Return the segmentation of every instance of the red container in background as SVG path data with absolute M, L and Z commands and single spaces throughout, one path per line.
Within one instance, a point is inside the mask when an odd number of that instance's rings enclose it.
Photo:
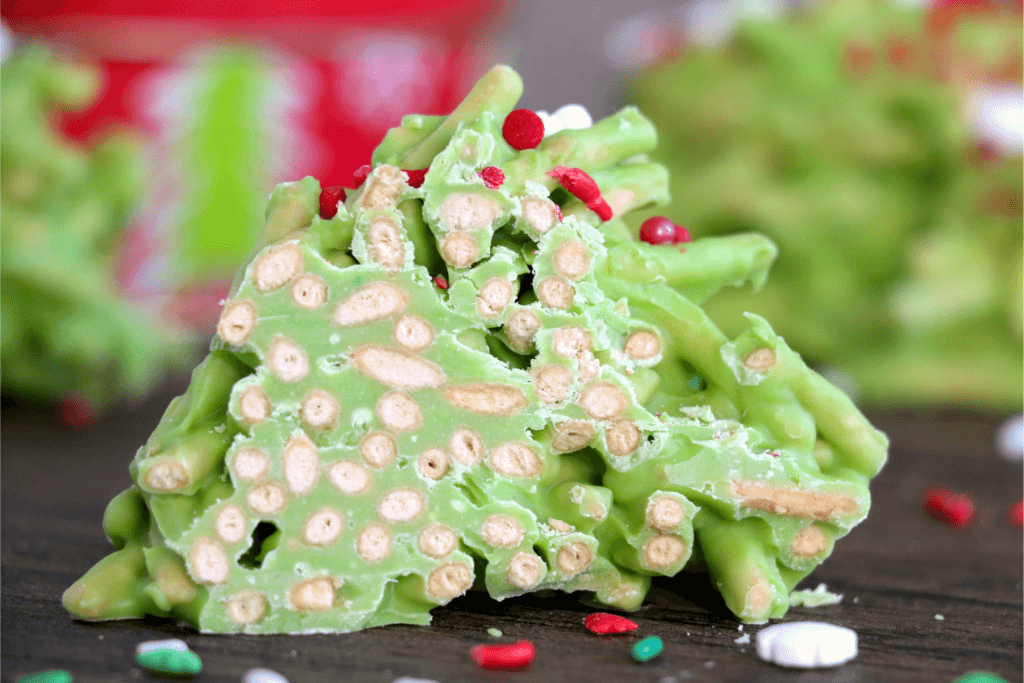
M 383 134 L 407 113 L 443 114 L 451 111 L 485 67 L 481 40 L 505 4 L 499 0 L 424 0 L 409 4 L 375 0 L 356 2 L 295 2 L 290 0 L 190 2 L 182 0 L 22 0 L 3 3 L 2 17 L 20 37 L 36 37 L 74 49 L 101 64 L 107 75 L 106 91 L 98 105 L 65 123 L 68 133 L 79 138 L 112 123 L 125 123 L 148 131 L 154 125 L 145 113 L 149 99 L 158 95 L 150 85 L 161 71 L 209 45 L 235 39 L 280 52 L 288 61 L 300 100 L 291 104 L 309 149 L 303 150 L 300 172 L 318 177 L 327 185 L 348 181 L 352 170 L 365 163 Z
M 190 124 L 181 89 L 187 87 L 190 60 L 217 45 L 242 43 L 265 51 L 277 67 L 265 123 L 272 133 L 263 191 L 277 183 L 314 175 L 325 186 L 351 183 L 351 172 L 367 162 L 386 131 L 408 113 L 443 114 L 450 112 L 488 65 L 487 32 L 496 24 L 505 4 L 502 0 L 422 0 L 414 4 L 367 0 L 359 2 L 295 2 L 291 0 L 220 0 L 196 2 L 181 0 L 10 0 L 2 3 L 2 18 L 20 38 L 39 38 L 100 64 L 106 75 L 105 92 L 94 107 L 62 121 L 66 134 L 82 140 L 110 125 L 125 124 L 146 136 L 154 177 L 124 249 L 130 254 L 119 276 L 133 295 L 144 296 L 169 289 L 166 249 L 168 231 L 174 231 L 175 195 L 169 136 Z M 205 327 L 225 289 L 223 278 L 216 283 L 183 282 L 193 300 L 177 314 Z

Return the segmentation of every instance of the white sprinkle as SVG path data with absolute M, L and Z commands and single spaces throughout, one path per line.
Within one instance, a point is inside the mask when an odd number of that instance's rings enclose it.
M 850 629 L 831 624 L 816 622 L 792 622 L 767 627 L 757 632 L 757 652 L 761 659 L 786 667 L 803 668 L 831 667 L 846 663 L 857 656 L 857 633 Z
M 329 342 L 333 345 L 340 343 L 341 338 L 339 334 L 335 333 L 329 336 Z
M 242 681 L 245 683 L 288 683 L 287 679 L 280 674 L 272 670 L 263 668 L 254 668 L 245 672 Z
M 997 430 L 995 439 L 996 447 L 1001 457 L 1009 462 L 1020 463 L 1024 460 L 1024 415 L 1018 414 L 1004 421 Z
M 744 626 L 743 624 L 739 624 L 738 628 L 739 629 L 737 630 L 742 632 L 744 628 Z
M 220 434 L 224 433 L 226 429 L 226 425 L 222 423 L 222 424 L 216 426 L 212 429 L 217 433 Z
M 715 666 L 715 662 L 713 661 L 709 661 L 704 663 L 704 668 L 709 669 L 713 668 Z
M 535 112 L 541 119 L 544 126 L 544 138 L 548 137 L 562 130 L 564 126 L 560 118 L 550 114 L 542 110 Z
M 145 641 L 138 644 L 136 648 L 136 655 L 138 655 L 157 650 L 167 649 L 184 652 L 189 651 L 189 647 L 183 640 L 177 639 L 168 639 L 164 640 L 157 640 Z
M 945 617 L 941 614 L 934 614 L 934 619 L 938 621 L 944 621 Z
M 733 640 L 737 644 L 749 644 L 751 641 L 749 633 L 745 633 L 740 637 Z
M 560 118 L 563 124 L 564 129 L 583 129 L 591 127 L 593 123 L 592 117 L 584 106 L 577 104 L 568 104 L 558 109 L 553 116 Z

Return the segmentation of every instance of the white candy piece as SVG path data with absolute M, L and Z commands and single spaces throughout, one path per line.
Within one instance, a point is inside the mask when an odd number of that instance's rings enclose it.
M 136 655 L 140 655 L 149 652 L 157 650 L 172 650 L 184 652 L 189 651 L 189 646 L 183 640 L 177 639 L 168 639 L 164 640 L 154 640 L 141 642 L 136 647 Z
M 837 666 L 853 659 L 857 654 L 857 633 L 853 630 L 836 625 L 818 622 L 793 622 L 771 626 L 758 631 L 756 638 L 757 653 L 761 659 L 782 666 L 796 668 L 813 668 Z
M 1024 415 L 1018 414 L 1004 421 L 998 429 L 995 440 L 997 449 L 1001 457 L 1009 462 L 1020 463 L 1024 458 Z
M 553 115 L 561 119 L 565 129 L 583 129 L 591 127 L 593 123 L 592 117 L 584 106 L 577 104 L 567 104 L 558 109 Z
M 552 115 L 543 110 L 535 112 L 541 119 L 544 125 L 544 137 L 548 137 L 560 131 L 568 129 L 572 130 L 588 128 L 593 125 L 592 117 L 584 106 L 577 104 L 569 104 L 561 107 Z
M 288 683 L 287 679 L 280 674 L 272 670 L 264 668 L 254 668 L 245 672 L 242 679 L 243 683 Z

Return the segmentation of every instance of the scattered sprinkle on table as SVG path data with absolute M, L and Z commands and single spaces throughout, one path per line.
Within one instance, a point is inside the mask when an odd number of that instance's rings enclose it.
M 525 667 L 532 663 L 536 655 L 535 648 L 531 641 L 524 639 L 510 645 L 499 645 L 483 644 L 474 646 L 470 653 L 474 661 L 483 668 L 490 669 L 516 669 Z
M 1002 458 L 1010 462 L 1019 463 L 1024 459 L 1024 417 L 1019 414 L 1006 420 L 998 429 L 995 440 L 997 450 Z
M 635 660 L 642 663 L 647 662 L 659 656 L 665 647 L 660 637 L 651 635 L 635 643 L 632 649 L 632 655 Z
M 287 679 L 282 675 L 272 670 L 264 668 L 254 668 L 246 671 L 242 679 L 242 683 L 288 683 Z
M 136 655 L 137 662 L 149 671 L 158 674 L 173 676 L 193 676 L 202 671 L 202 661 L 196 654 L 190 651 L 182 651 L 170 648 L 147 651 Z
M 1007 683 L 1006 680 L 990 672 L 978 671 L 970 672 L 956 679 L 953 683 Z
M 966 528 L 970 523 L 974 515 L 974 501 L 968 496 L 951 490 L 942 486 L 932 486 L 927 489 L 922 496 L 922 506 L 928 515 L 954 528 Z
M 940 614 L 934 614 L 934 619 L 938 621 L 942 621 L 945 619 L 944 615 Z
M 786 667 L 803 668 L 832 667 L 850 661 L 857 656 L 857 633 L 851 629 L 831 624 L 816 622 L 793 622 L 779 624 L 762 629 L 757 634 L 757 652 L 761 659 Z
M 178 639 L 166 639 L 162 640 L 151 640 L 138 643 L 136 647 L 136 655 L 157 650 L 174 650 L 184 652 L 189 651 L 189 647 L 185 641 Z
M 17 683 L 72 683 L 73 679 L 71 673 L 66 670 L 60 669 L 54 669 L 27 675 L 17 680 Z
M 626 633 L 634 631 L 639 628 L 638 624 L 624 617 L 603 612 L 599 612 L 588 615 L 585 619 L 584 622 L 586 628 L 593 633 L 601 635 Z
M 496 628 L 488 628 L 487 633 L 493 637 L 500 637 L 504 634 L 502 631 Z
M 749 632 L 733 640 L 737 644 L 749 644 L 751 641 Z

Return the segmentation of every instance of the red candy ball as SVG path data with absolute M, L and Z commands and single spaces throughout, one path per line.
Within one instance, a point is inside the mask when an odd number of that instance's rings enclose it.
M 542 119 L 533 111 L 526 109 L 517 109 L 509 113 L 503 124 L 502 133 L 505 140 L 510 146 L 517 150 L 531 149 L 537 147 L 543 139 L 544 133 L 544 125 Z
M 479 172 L 479 175 L 483 180 L 486 186 L 490 189 L 496 189 L 504 183 L 505 175 L 501 168 L 494 166 L 490 166 L 483 169 Z
M 674 244 L 687 243 L 691 241 L 691 236 L 688 230 L 684 226 L 676 224 L 674 227 L 675 232 L 674 237 Z
M 639 235 L 642 241 L 652 245 L 671 244 L 676 243 L 677 226 L 670 220 L 663 216 L 655 216 L 644 221 L 641 226 Z
M 340 186 L 324 187 L 319 197 L 320 215 L 325 219 L 331 219 L 337 214 L 338 208 L 338 203 L 345 200 L 347 195 L 344 189 Z

